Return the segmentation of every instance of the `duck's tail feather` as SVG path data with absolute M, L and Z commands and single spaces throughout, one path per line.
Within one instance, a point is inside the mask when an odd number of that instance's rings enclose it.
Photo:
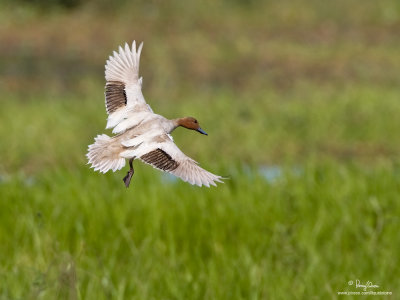
M 114 140 L 110 137 L 104 134 L 98 135 L 95 139 L 95 143 L 88 146 L 88 152 L 85 156 L 88 158 L 88 162 L 95 171 L 99 171 L 105 174 L 108 170 L 112 170 L 114 172 L 124 167 L 125 165 L 125 158 L 120 157 L 120 153 L 123 149 L 119 143 L 116 144 Z

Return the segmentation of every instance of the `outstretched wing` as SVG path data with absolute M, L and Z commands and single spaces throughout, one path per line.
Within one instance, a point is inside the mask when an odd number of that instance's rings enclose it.
M 200 167 L 197 162 L 184 154 L 166 134 L 154 136 L 148 143 L 133 139 L 121 143 L 128 149 L 121 153 L 121 156 L 126 158 L 135 157 L 157 169 L 170 173 L 193 185 L 203 186 L 204 185 L 208 187 L 212 185 L 216 186 L 216 182 L 222 182 L 222 177 L 209 172 Z
M 142 42 L 136 51 L 136 41 L 133 41 L 131 49 L 126 42 L 125 48 L 119 47 L 119 52 L 114 51 L 112 56 L 110 56 L 106 63 L 105 70 L 106 85 L 105 88 L 105 98 L 106 110 L 109 115 L 106 128 L 113 128 L 128 117 L 133 117 L 139 123 L 143 117 L 142 113 L 152 113 L 152 110 L 146 102 L 141 91 L 142 85 L 142 78 L 139 78 L 139 68 L 140 56 L 143 45 Z

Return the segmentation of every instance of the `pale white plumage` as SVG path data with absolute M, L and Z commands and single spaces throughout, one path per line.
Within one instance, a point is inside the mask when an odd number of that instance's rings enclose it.
M 222 181 L 222 177 L 211 173 L 199 167 L 197 162 L 185 155 L 174 143 L 170 134 L 178 125 L 206 134 L 198 125 L 198 121 L 191 117 L 169 120 L 160 115 L 155 114 L 145 100 L 142 93 L 142 78 L 139 78 L 139 64 L 143 42 L 136 50 L 136 42 L 134 41 L 131 48 L 126 43 L 124 48 L 120 47 L 118 53 L 114 51 L 107 61 L 105 66 L 106 90 L 106 108 L 108 116 L 106 129 L 113 128 L 113 133 L 118 134 L 112 137 L 103 134 L 96 136 L 94 144 L 90 145 L 87 157 L 94 170 L 105 173 L 109 170 L 116 171 L 125 166 L 125 159 L 130 159 L 131 168 L 124 180 L 127 187 L 133 174 L 132 159 L 138 159 L 156 168 L 170 173 L 189 183 L 200 186 L 204 185 L 208 187 Z
M 124 50 L 120 45 L 118 53 L 114 51 L 112 56 L 110 56 L 106 63 L 105 70 L 105 77 L 107 82 L 120 82 L 124 84 L 124 89 L 126 97 L 126 105 L 119 107 L 115 112 L 109 113 L 106 129 L 113 128 L 117 126 L 121 122 L 129 119 L 130 121 L 141 120 L 142 116 L 135 116 L 135 114 L 142 113 L 151 113 L 153 112 L 145 100 L 141 90 L 142 86 L 142 78 L 139 78 L 139 68 L 140 56 L 143 45 L 143 43 L 140 44 L 138 49 L 136 52 L 136 44 L 135 40 L 132 44 L 132 48 L 131 50 L 126 42 Z M 123 130 L 117 130 L 112 133 L 119 133 Z M 132 127 L 136 124 L 133 122 Z

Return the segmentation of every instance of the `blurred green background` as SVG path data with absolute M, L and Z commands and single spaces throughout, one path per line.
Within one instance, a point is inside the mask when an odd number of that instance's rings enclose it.
M 2 0 L 0 9 L 0 299 L 337 299 L 341 291 L 363 292 L 347 282 L 358 280 L 380 285 L 368 291 L 390 291 L 394 300 L 400 292 L 400 248 L 399 223 L 400 163 L 398 152 L 400 144 L 400 2 L 396 0 L 280 1 L 237 0 L 191 1 Z M 144 78 L 143 93 L 155 112 L 170 118 L 195 116 L 209 137 L 178 129 L 174 133 L 175 143 L 208 170 L 229 178 L 215 189 L 193 187 L 142 164 L 135 162 L 135 174 L 129 189 L 125 189 L 122 180 L 126 170 L 104 175 L 92 171 L 86 164 L 85 153 L 94 136 L 105 132 L 106 115 L 104 105 L 104 65 L 107 58 L 119 45 L 133 40 L 144 41 L 140 73 Z

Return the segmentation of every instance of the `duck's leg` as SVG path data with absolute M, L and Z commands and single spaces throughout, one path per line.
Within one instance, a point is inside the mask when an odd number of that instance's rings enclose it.
M 135 158 L 131 158 L 129 161 L 130 169 L 127 173 L 127 174 L 123 179 L 123 180 L 125 184 L 126 188 L 128 188 L 132 177 L 134 173 L 134 171 L 132 163 L 134 159 Z

